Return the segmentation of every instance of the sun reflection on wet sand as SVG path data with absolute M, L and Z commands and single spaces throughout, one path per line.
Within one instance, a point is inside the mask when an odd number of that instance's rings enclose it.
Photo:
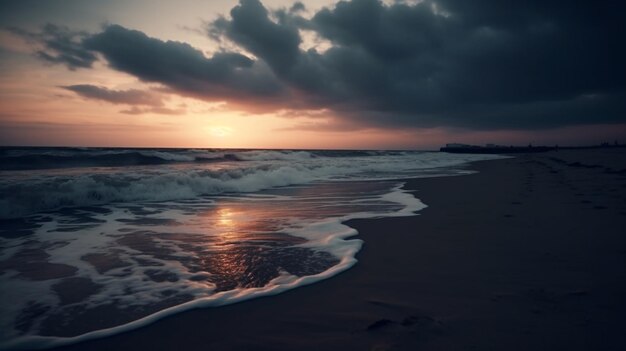
M 238 225 L 239 221 L 233 218 L 233 211 L 227 207 L 219 208 L 214 212 L 216 226 L 218 230 L 217 238 L 221 243 L 222 245 L 227 244 L 241 236 L 240 235 L 240 229 Z
M 283 201 L 260 202 L 229 198 L 218 202 L 187 223 L 187 229 L 201 228 L 202 234 L 197 234 L 205 240 L 191 243 L 188 237 L 194 235 L 177 236 L 175 240 L 186 242 L 177 244 L 184 252 L 191 253 L 197 258 L 192 270 L 209 274 L 209 280 L 214 283 L 216 292 L 240 288 L 261 287 L 284 272 L 288 272 L 295 275 L 309 275 L 322 272 L 336 264 L 339 260 L 328 253 L 297 246 L 308 240 L 290 234 L 290 230 L 303 225 L 297 215 L 303 215 Z
M 221 208 L 217 210 L 217 215 L 219 219 L 219 222 L 220 226 L 225 227 L 233 227 L 232 212 L 229 208 Z

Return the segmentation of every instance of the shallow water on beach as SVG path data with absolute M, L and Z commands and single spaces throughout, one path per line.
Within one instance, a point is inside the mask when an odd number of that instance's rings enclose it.
M 412 215 L 425 206 L 417 199 L 401 189 L 402 182 L 393 178 L 464 174 L 463 165 L 468 161 L 492 158 L 487 156 L 410 153 L 326 155 L 298 152 L 256 152 L 252 160 L 224 161 L 207 164 L 189 163 L 179 156 L 175 164 L 103 167 L 71 167 L 51 169 L 47 166 L 32 170 L 6 170 L 0 173 L 0 193 L 3 197 L 0 233 L 0 346 L 12 348 L 43 348 L 108 335 L 149 323 L 164 316 L 193 308 L 222 305 L 283 291 L 330 277 L 352 266 L 363 241 L 351 237 L 357 232 L 341 223 L 349 219 Z

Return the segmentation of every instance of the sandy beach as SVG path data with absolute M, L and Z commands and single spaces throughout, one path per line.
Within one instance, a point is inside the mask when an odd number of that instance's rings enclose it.
M 520 155 L 510 159 L 474 163 L 471 168 L 480 172 L 465 176 L 408 180 L 406 186 L 429 207 L 412 217 L 350 221 L 365 243 L 356 266 L 334 278 L 281 294 L 218 308 L 201 309 L 179 314 L 131 332 L 61 348 L 67 350 L 397 350 L 625 350 L 626 344 L 626 150 L 622 148 L 590 150 L 566 150 L 530 155 Z

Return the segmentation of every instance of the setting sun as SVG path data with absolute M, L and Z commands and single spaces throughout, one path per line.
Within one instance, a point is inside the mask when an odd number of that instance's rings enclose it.
M 215 126 L 210 128 L 210 132 L 213 136 L 221 138 L 231 136 L 233 132 L 233 129 L 229 127 L 223 126 Z

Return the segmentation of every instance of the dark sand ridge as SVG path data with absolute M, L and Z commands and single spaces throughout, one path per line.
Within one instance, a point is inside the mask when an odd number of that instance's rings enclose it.
M 350 221 L 365 242 L 356 266 L 335 278 L 282 294 L 218 308 L 196 310 L 173 316 L 141 329 L 64 348 L 68 350 L 336 350 L 396 349 L 401 350 L 626 350 L 626 162 L 626 151 L 618 149 L 608 154 L 601 150 L 560 151 L 533 155 L 520 155 L 515 159 L 481 162 L 473 165 L 480 173 L 468 176 L 411 180 L 407 184 L 429 207 L 413 217 Z

